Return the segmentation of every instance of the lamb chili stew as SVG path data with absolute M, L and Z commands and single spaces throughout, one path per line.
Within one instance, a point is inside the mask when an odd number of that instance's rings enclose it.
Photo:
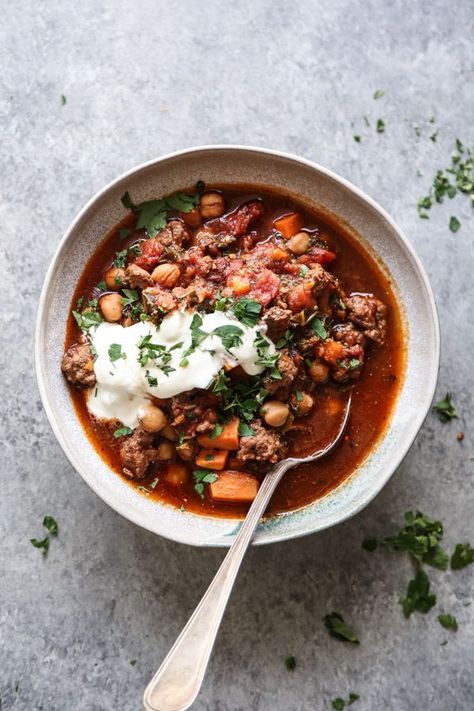
M 62 365 L 80 421 L 96 451 L 111 468 L 146 496 L 201 515 L 244 516 L 267 469 L 287 455 L 302 456 L 324 446 L 337 431 L 348 392 L 352 393 L 351 415 L 342 444 L 325 460 L 301 466 L 287 473 L 271 501 L 269 513 L 279 513 L 299 508 L 321 497 L 351 475 L 366 458 L 386 429 L 405 371 L 405 337 L 400 313 L 388 275 L 340 223 L 281 193 L 254 186 L 206 186 L 199 182 L 195 189 L 136 205 L 127 192 L 121 200 L 131 213 L 110 232 L 87 263 L 73 296 Z

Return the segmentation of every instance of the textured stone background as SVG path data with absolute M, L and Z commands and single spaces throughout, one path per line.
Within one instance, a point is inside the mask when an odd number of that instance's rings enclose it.
M 20 0 L 2 6 L 1 137 L 1 358 L 3 362 L 1 474 L 0 708 L 51 711 L 139 710 L 144 686 L 195 606 L 224 555 L 221 550 L 199 550 L 176 545 L 137 528 L 108 509 L 73 472 L 54 439 L 41 407 L 32 366 L 34 316 L 43 276 L 60 236 L 77 211 L 102 185 L 134 164 L 182 147 L 215 142 L 247 143 L 291 151 L 319 162 L 355 182 L 386 207 L 410 237 L 428 269 L 439 307 L 443 340 L 439 395 L 452 388 L 461 420 L 444 426 L 430 414 L 410 454 L 381 495 L 360 515 L 337 528 L 305 539 L 250 551 L 232 599 L 196 709 L 214 711 L 329 710 L 332 697 L 358 691 L 357 710 L 436 711 L 466 710 L 474 707 L 472 596 L 474 568 L 458 573 L 430 573 L 439 601 L 437 610 L 405 620 L 397 601 L 411 573 L 408 561 L 361 551 L 363 535 L 392 532 L 408 508 L 417 507 L 445 521 L 447 543 L 473 538 L 472 431 L 473 392 L 471 315 L 473 222 L 466 198 L 433 209 L 429 222 L 418 220 L 415 207 L 437 168 L 445 166 L 456 136 L 472 145 L 474 12 L 471 0 L 376 1 L 326 0 L 291 3 L 280 0 L 254 2 L 133 0 L 92 0 L 52 2 Z M 330 640 L 320 618 L 333 609 L 341 611 L 361 635 L 360 648 Z M 41 519 L 48 512 L 59 520 L 60 534 L 46 561 L 28 540 L 42 534 Z M 438 610 L 454 612 L 461 626 L 457 634 L 445 632 L 435 619 Z M 451 213 L 462 219 L 462 229 L 454 236 L 447 228 Z M 291 653 L 298 659 L 295 673 L 286 672 L 283 660 Z M 378 136 L 373 125 L 378 116 L 386 121 L 386 133 Z M 387 94 L 376 102 L 371 96 L 378 87 Z M 464 443 L 455 441 L 458 429 L 467 431 Z M 362 115 L 370 116 L 371 128 L 364 127 Z M 439 129 L 436 143 L 428 137 Z

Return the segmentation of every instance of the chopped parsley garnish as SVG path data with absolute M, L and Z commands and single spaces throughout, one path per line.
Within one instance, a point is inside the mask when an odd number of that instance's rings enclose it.
M 441 422 L 445 423 L 453 419 L 458 417 L 455 408 L 452 403 L 452 394 L 449 392 L 447 392 L 444 398 L 440 399 L 433 407 L 433 410 L 437 413 L 439 418 Z
M 455 233 L 459 230 L 461 226 L 461 222 L 459 220 L 456 216 L 451 216 L 449 222 L 449 229 L 454 233 Z
M 379 89 L 378 89 L 374 92 L 373 99 L 376 100 L 383 97 L 385 94 L 385 92 Z
M 65 95 L 63 94 L 61 94 L 61 105 L 64 106 L 66 105 L 67 101 L 67 99 Z
M 340 640 L 349 642 L 359 644 L 359 639 L 352 629 L 345 623 L 341 614 L 333 611 L 332 613 L 325 616 L 324 619 L 325 625 L 331 636 Z
M 195 482 L 194 486 L 195 490 L 203 500 L 204 497 L 205 484 L 211 484 L 217 480 L 218 476 L 215 472 L 209 470 L 202 469 L 198 470 L 194 470 L 193 475 Z
M 245 325 L 251 327 L 255 326 L 261 313 L 262 307 L 257 301 L 246 297 L 241 297 L 232 307 L 232 311 L 238 320 Z
M 450 614 L 445 613 L 438 615 L 437 619 L 443 628 L 449 630 L 456 631 L 458 630 L 458 626 L 456 618 Z
M 107 290 L 107 286 L 104 280 L 101 281 L 100 280 L 96 286 L 96 290 L 97 289 L 101 292 L 103 292 Z
M 385 129 L 385 122 L 382 120 L 384 119 L 378 118 L 376 124 L 376 131 L 379 133 L 384 133 Z
M 235 348 L 241 346 L 243 342 L 242 338 L 243 330 L 237 326 L 231 325 L 223 325 L 213 330 L 210 335 L 218 336 L 226 349 Z
M 122 348 L 120 344 L 113 343 L 109 346 L 108 353 L 109 358 L 112 363 L 120 359 L 126 359 L 126 353 L 122 352 Z
M 200 195 L 199 191 L 193 195 L 177 192 L 165 198 L 146 201 L 136 205 L 134 203 L 127 191 L 121 198 L 122 205 L 127 208 L 138 214 L 136 228 L 140 229 L 144 228 L 149 237 L 155 237 L 166 225 L 168 217 L 168 212 L 173 210 L 186 213 L 191 211 L 197 207 L 199 203 Z
M 354 135 L 353 138 L 355 142 L 360 143 L 361 141 L 361 136 L 359 135 Z
M 255 436 L 256 434 L 255 430 L 253 430 L 250 426 L 245 423 L 240 422 L 238 428 L 238 432 L 241 437 Z
M 318 317 L 316 317 L 311 320 L 310 324 L 312 329 L 321 340 L 326 340 L 328 336 L 328 333 L 324 325 L 324 322 Z
M 47 537 L 41 540 L 35 539 L 37 538 L 30 539 L 30 541 L 35 548 L 38 548 L 42 550 L 43 555 L 46 555 L 48 553 L 50 540 L 49 537 Z
M 231 417 L 238 417 L 242 420 L 249 422 L 253 419 L 269 392 L 261 386 L 261 378 L 258 376 L 251 376 L 243 380 L 231 381 L 222 370 L 215 379 L 211 389 L 220 395 L 221 401 L 220 407 L 222 418 L 225 420 Z
M 58 533 L 58 525 L 56 521 L 52 516 L 46 515 L 43 520 L 43 526 L 45 526 L 51 534 L 56 536 Z
M 299 269 L 298 276 L 300 277 L 304 277 L 307 273 L 309 271 L 309 267 L 307 265 L 303 264 L 302 264 Z
M 296 396 L 297 402 L 302 402 L 303 398 L 303 393 L 301 391 L 297 390 L 296 392 Z
M 396 536 L 384 538 L 380 541 L 389 551 L 407 551 L 420 564 L 425 563 L 442 570 L 447 569 L 449 558 L 439 544 L 443 534 L 443 526 L 441 522 L 432 519 L 419 511 L 413 512 L 405 512 L 405 524 Z
M 92 328 L 98 326 L 103 320 L 100 314 L 96 311 L 86 309 L 86 310 L 80 313 L 73 310 L 72 313 L 78 325 L 82 331 L 88 332 Z
M 125 295 L 121 297 L 121 302 L 124 307 L 131 305 L 139 300 L 139 296 L 136 290 L 127 289 L 123 289 L 122 292 Z
M 114 431 L 114 438 L 118 438 L 132 434 L 133 430 L 129 427 L 124 426 Z
M 125 268 L 127 262 L 128 252 L 128 251 L 129 250 L 126 249 L 116 252 L 114 259 L 114 266 L 118 268 Z
M 147 378 L 148 384 L 152 387 L 157 387 L 158 385 L 158 381 L 156 377 L 152 376 L 148 370 L 146 370 L 145 374 L 146 380 Z
M 152 343 L 151 340 L 152 336 L 149 334 L 140 339 L 137 345 L 139 351 L 138 362 L 143 368 L 150 360 L 167 376 L 176 370 L 172 367 L 169 364 L 172 358 L 171 349 L 168 351 L 164 345 Z M 180 346 L 183 344 L 176 344 Z
M 280 338 L 279 338 L 275 344 L 275 345 L 277 349 L 281 349 L 286 347 L 290 345 L 294 338 L 294 334 L 291 330 L 287 330 L 284 335 Z
M 211 431 L 210 436 L 211 439 L 215 439 L 221 435 L 223 431 L 223 425 L 220 423 L 216 423 L 214 426 L 213 430 Z
M 458 543 L 455 547 L 455 549 L 451 557 L 450 565 L 452 570 L 459 570 L 464 568 L 473 563 L 474 563 L 474 548 L 468 543 Z
M 351 692 L 347 702 L 341 697 L 334 698 L 331 702 L 332 708 L 337 711 L 341 711 L 347 706 L 351 705 L 360 698 L 360 695 L 353 692 Z
M 349 706 L 360 698 L 360 695 L 356 693 L 352 692 L 349 695 Z
M 430 583 L 427 575 L 424 570 L 419 570 L 414 578 L 409 581 L 407 591 L 406 597 L 400 598 L 399 602 L 402 606 L 404 615 L 408 618 L 415 611 L 425 614 L 429 612 L 436 603 L 436 595 L 430 592 Z
M 290 656 L 285 659 L 285 666 L 288 671 L 294 671 L 296 667 L 296 660 L 294 656 Z
M 214 309 L 216 311 L 224 311 L 229 300 L 230 301 L 231 300 L 226 297 L 224 297 L 219 293 L 215 296 Z

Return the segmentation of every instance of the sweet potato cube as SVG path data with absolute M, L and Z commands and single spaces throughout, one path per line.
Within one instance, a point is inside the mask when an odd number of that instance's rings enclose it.
M 249 503 L 253 501 L 257 493 L 259 484 L 258 479 L 253 475 L 247 472 L 239 471 L 227 470 L 219 473 L 218 477 L 215 482 L 209 484 L 209 492 L 211 497 L 214 501 L 218 501 L 226 503 Z

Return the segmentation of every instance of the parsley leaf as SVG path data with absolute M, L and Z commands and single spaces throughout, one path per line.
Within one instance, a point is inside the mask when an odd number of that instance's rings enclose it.
M 54 518 L 51 516 L 46 515 L 43 520 L 43 526 L 45 526 L 52 535 L 57 535 L 58 533 L 58 525 Z
M 407 591 L 406 597 L 400 598 L 399 602 L 402 606 L 404 615 L 408 618 L 415 611 L 425 614 L 429 612 L 436 603 L 436 595 L 430 592 L 430 583 L 427 575 L 424 570 L 419 570 L 414 578 L 409 581 Z
M 137 229 L 145 228 L 148 237 L 154 237 L 165 227 L 168 217 L 168 212 L 173 210 L 186 213 L 192 211 L 199 203 L 200 194 L 199 191 L 193 195 L 177 192 L 165 198 L 146 201 L 135 205 L 127 190 L 121 199 L 122 205 L 138 214 L 136 226 Z
M 50 540 L 49 537 L 47 537 L 41 540 L 35 539 L 37 538 L 30 539 L 30 541 L 35 548 L 43 549 L 42 550 L 43 555 L 46 555 L 48 553 Z
M 449 630 L 456 631 L 458 630 L 458 626 L 456 618 L 450 614 L 440 614 L 437 618 L 442 627 Z
M 136 290 L 127 289 L 123 289 L 122 292 L 125 296 L 121 297 L 121 302 L 124 307 L 131 305 L 139 300 L 139 296 Z
M 443 535 L 443 526 L 441 522 L 432 519 L 419 511 L 413 512 L 405 512 L 405 525 L 396 536 L 384 538 L 382 542 L 389 551 L 408 551 L 420 564 L 425 563 L 441 569 L 446 569 L 448 564 L 448 557 L 438 544 Z
M 243 330 L 237 326 L 231 325 L 224 325 L 218 327 L 212 331 L 212 335 L 218 336 L 221 340 L 223 344 L 226 349 L 235 348 L 241 346 L 243 343 L 242 337 L 243 333 Z
M 219 476 L 215 472 L 208 470 L 202 469 L 193 471 L 193 475 L 195 482 L 194 488 L 201 498 L 204 499 L 204 494 L 205 484 L 209 484 L 215 482 Z
M 376 131 L 379 133 L 384 133 L 385 129 L 385 123 L 382 119 L 378 118 L 376 124 Z
M 464 568 L 473 563 L 474 563 L 474 548 L 468 543 L 458 543 L 455 547 L 455 549 L 451 557 L 451 570 L 459 570 Z
M 114 431 L 114 438 L 120 438 L 120 437 L 132 434 L 132 429 L 128 427 L 124 426 Z
M 238 432 L 241 437 L 254 436 L 256 435 L 256 432 L 250 426 L 245 423 L 240 422 L 238 428 Z
M 374 92 L 373 99 L 376 100 L 383 97 L 385 94 L 385 92 L 379 89 L 378 89 Z
M 361 138 L 360 135 L 354 135 L 353 138 L 355 142 L 359 143 L 361 142 Z
M 454 234 L 458 231 L 461 226 L 461 222 L 459 220 L 456 216 L 451 216 L 450 219 L 449 224 L 449 228 Z
M 98 326 L 103 320 L 100 314 L 96 311 L 90 310 L 86 310 L 81 313 L 74 310 L 73 309 L 72 313 L 75 320 L 82 331 L 87 332 L 92 328 Z
M 61 105 L 64 106 L 66 105 L 67 101 L 67 99 L 65 95 L 63 94 L 61 94 Z
M 126 359 L 126 354 L 122 352 L 122 348 L 120 344 L 113 343 L 109 346 L 108 353 L 109 358 L 112 363 L 120 359 Z
M 152 387 L 157 387 L 158 383 L 158 381 L 156 377 L 151 376 L 150 372 L 147 370 L 146 370 L 145 374 L 146 380 L 147 378 L 148 384 Z
M 289 657 L 285 659 L 285 666 L 288 671 L 294 671 L 296 667 L 296 660 L 294 656 L 289 656 Z
M 344 699 L 340 697 L 337 697 L 331 701 L 332 708 L 336 711 L 343 711 L 346 705 Z
M 326 340 L 328 336 L 328 333 L 324 325 L 323 321 L 318 317 L 316 317 L 311 320 L 311 328 L 322 341 Z
M 213 430 L 211 431 L 210 436 L 211 439 L 215 439 L 222 434 L 223 430 L 224 429 L 222 424 L 217 422 L 214 426 Z
M 123 268 L 125 267 L 127 262 L 128 251 L 129 250 L 126 249 L 116 252 L 114 259 L 114 266 L 118 268 Z
M 452 394 L 449 392 L 447 392 L 444 398 L 440 399 L 433 407 L 433 410 L 437 413 L 439 418 L 441 422 L 445 423 L 451 420 L 458 417 L 455 409 L 452 403 Z
M 356 693 L 352 692 L 349 695 L 349 705 L 353 704 L 354 702 L 360 698 L 360 695 Z
M 246 297 L 242 297 L 233 305 L 232 310 L 238 320 L 245 325 L 252 327 L 256 324 L 260 315 L 262 308 L 261 304 L 254 300 Z
M 332 613 L 325 616 L 324 619 L 325 625 L 331 636 L 340 640 L 349 642 L 359 644 L 359 639 L 352 629 L 345 623 L 341 614 L 333 611 Z

